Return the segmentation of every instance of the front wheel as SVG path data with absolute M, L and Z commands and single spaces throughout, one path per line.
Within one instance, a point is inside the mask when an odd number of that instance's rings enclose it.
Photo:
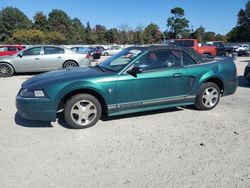
M 67 101 L 65 105 L 64 113 L 64 117 L 66 122 L 71 128 L 80 129 L 87 128 L 95 125 L 100 118 L 102 113 L 102 110 L 100 102 L 94 96 L 87 94 L 80 94 L 73 96 L 69 99 Z
M 195 105 L 196 107 L 197 108 L 201 110 L 210 110 L 216 107 L 219 102 L 220 98 L 220 91 L 219 87 L 215 83 L 209 82 L 202 84 L 200 88 L 196 97 Z
M 14 70 L 12 66 L 6 63 L 1 63 L 0 66 L 0 77 L 9 77 L 13 75 L 14 74 Z

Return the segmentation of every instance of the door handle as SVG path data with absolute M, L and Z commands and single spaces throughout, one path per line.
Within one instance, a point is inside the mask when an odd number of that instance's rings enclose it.
M 63 57 L 59 56 L 57 57 L 60 59 Z
M 39 58 L 35 58 L 35 60 L 39 60 Z
M 176 73 L 172 76 L 177 77 L 181 77 L 183 75 L 180 73 Z

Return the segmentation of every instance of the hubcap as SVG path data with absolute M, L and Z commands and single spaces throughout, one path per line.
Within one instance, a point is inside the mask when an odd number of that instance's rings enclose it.
M 66 68 L 76 67 L 77 66 L 73 63 L 67 63 L 66 66 Z
M 93 122 L 96 117 L 97 113 L 97 110 L 95 104 L 88 100 L 83 100 L 74 104 L 71 110 L 71 117 L 74 122 L 79 125 L 84 126 L 85 126 Z
M 211 87 L 209 88 L 207 88 L 204 93 L 202 99 L 202 101 L 203 105 L 209 108 L 210 108 L 216 105 L 217 102 L 219 97 L 219 93 L 218 92 L 215 88 Z
M 4 75 L 8 75 L 10 72 L 11 71 L 9 67 L 5 65 L 0 65 L 0 74 Z

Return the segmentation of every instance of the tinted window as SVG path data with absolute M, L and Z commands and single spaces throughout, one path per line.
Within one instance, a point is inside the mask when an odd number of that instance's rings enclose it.
M 191 65 L 196 64 L 194 60 L 187 54 L 184 52 L 182 54 L 183 60 L 183 64 L 184 66 L 189 65 Z
M 36 55 L 40 55 L 41 47 L 33 47 L 35 48 L 31 48 L 24 51 L 22 53 L 23 56 Z
M 174 43 L 176 46 L 187 47 L 193 47 L 194 45 L 194 41 L 192 40 L 175 40 Z
M 74 51 L 77 52 L 78 50 L 78 48 L 77 47 L 74 47 L 70 49 Z
M 159 69 L 164 68 L 169 68 L 174 67 L 181 66 L 181 55 L 179 51 L 175 50 L 162 50 L 160 51 L 153 51 L 146 54 L 140 58 L 137 64 L 137 66 L 141 67 L 144 71 L 147 70 Z
M 16 47 L 8 47 L 8 51 L 18 51 Z
M 44 47 L 44 54 L 63 54 L 64 53 L 64 49 L 55 47 Z

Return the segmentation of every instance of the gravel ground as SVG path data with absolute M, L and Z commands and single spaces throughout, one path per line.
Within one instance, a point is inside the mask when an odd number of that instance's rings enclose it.
M 168 187 L 197 188 L 206 187 L 210 188 L 221 187 L 229 188 L 234 187 L 250 188 L 250 84 L 244 81 L 242 76 L 244 68 L 250 58 L 238 58 L 237 64 L 240 83 L 235 95 L 222 98 L 219 105 L 212 111 L 200 111 L 190 108 L 175 108 L 158 111 L 122 116 L 99 121 L 97 125 L 91 128 L 83 130 L 73 130 L 65 128 L 61 122 L 49 123 L 22 120 L 16 113 L 15 102 L 15 96 L 19 89 L 22 82 L 32 75 L 20 75 L 9 78 L 0 78 L 0 105 L 0 187 L 106 187 L 110 188 L 123 187 L 160 187 L 164 188 Z

